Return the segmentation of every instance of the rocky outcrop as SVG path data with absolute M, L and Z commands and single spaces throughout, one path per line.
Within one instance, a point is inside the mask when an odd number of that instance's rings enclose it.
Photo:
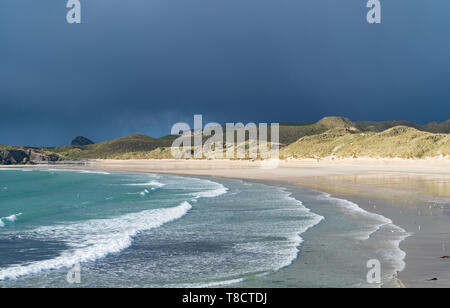
M 29 163 L 30 159 L 30 153 L 28 153 L 22 150 L 1 150 L 0 148 L 0 164 L 5 165 L 25 164 Z
M 60 157 L 56 154 L 50 153 L 42 153 L 38 151 L 32 151 L 30 155 L 30 159 L 31 163 L 48 162 L 55 162 L 60 160 Z
M 82 136 L 78 136 L 73 140 L 72 141 L 71 145 L 74 146 L 81 146 L 93 144 L 95 143 L 89 139 Z
M 52 153 L 45 152 L 35 148 L 26 148 L 22 149 L 0 149 L 0 165 L 16 165 L 33 164 L 43 162 L 47 162 L 49 163 L 58 161 L 62 158 L 59 155 Z

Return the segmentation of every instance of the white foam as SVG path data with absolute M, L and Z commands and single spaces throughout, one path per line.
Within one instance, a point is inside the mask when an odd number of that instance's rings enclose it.
M 299 250 L 300 245 L 303 243 L 303 239 L 300 235 L 304 233 L 309 229 L 317 225 L 326 219 L 323 216 L 313 213 L 309 208 L 305 207 L 301 201 L 296 199 L 297 198 L 292 197 L 292 193 L 287 192 L 285 188 L 280 188 L 280 190 L 286 193 L 286 199 L 293 201 L 306 212 L 304 214 L 308 214 L 310 219 L 309 218 L 308 224 L 303 225 L 301 229 L 296 232 L 298 233 L 293 235 L 288 239 L 293 243 L 293 247 L 290 252 L 290 257 L 286 258 L 284 262 L 280 264 L 276 270 L 286 267 L 290 265 L 298 258 Z
M 219 185 L 219 187 L 218 188 L 204 191 L 193 193 L 196 199 L 199 198 L 213 198 L 227 193 L 228 190 L 229 189 L 222 185 L 223 184 L 215 183 Z
M 6 221 L 13 222 L 17 220 L 17 217 L 22 215 L 22 213 L 17 213 L 19 214 L 14 214 L 9 216 L 0 218 L 0 227 L 5 227 L 5 225 L 4 221 Z
M 362 241 L 367 241 L 376 233 L 386 230 L 386 240 L 384 240 L 383 247 L 376 252 L 379 253 L 385 261 L 389 263 L 395 270 L 393 274 L 396 272 L 401 272 L 405 267 L 405 261 L 406 253 L 400 249 L 400 243 L 411 235 L 411 234 L 393 223 L 390 219 L 378 214 L 366 211 L 353 202 L 343 199 L 335 198 L 325 193 L 322 198 L 332 201 L 347 210 L 346 214 L 360 218 L 356 215 L 360 215 L 361 218 L 373 221 L 373 225 L 367 227 L 368 231 L 363 231 L 363 235 L 359 235 L 355 238 Z
M 82 170 L 78 170 L 79 173 L 92 174 L 110 175 L 111 173 L 104 171 L 98 171 Z
M 324 193 L 321 197 L 334 203 L 340 206 L 346 210 L 346 214 L 353 216 L 360 215 L 364 218 L 372 220 L 374 222 L 372 226 L 367 226 L 368 230 L 357 236 L 357 239 L 362 240 L 368 240 L 371 236 L 373 234 L 379 230 L 383 226 L 390 224 L 393 224 L 391 220 L 381 215 L 367 211 L 358 206 L 357 204 L 345 199 L 341 199 L 333 197 L 329 194 Z
M 243 278 L 239 278 L 237 279 L 233 279 L 221 281 L 208 282 L 202 283 L 185 284 L 175 285 L 171 285 L 165 287 L 185 288 L 210 288 L 215 287 L 222 286 L 239 283 L 245 281 L 245 279 Z
M 193 178 L 183 177 L 172 177 L 174 178 L 183 179 L 184 181 L 180 183 L 174 183 L 176 184 L 170 188 L 181 189 L 199 190 L 199 191 L 187 194 L 194 197 L 193 201 L 200 198 L 214 198 L 222 195 L 228 193 L 228 188 L 221 184 L 210 180 Z
M 344 199 L 335 198 L 328 194 L 324 194 L 324 197 L 330 200 L 334 201 L 343 207 L 354 212 L 356 212 L 364 215 L 371 218 L 380 221 L 381 223 L 388 224 L 393 222 L 389 219 L 381 215 L 375 213 L 369 212 L 365 210 L 360 207 L 355 203 L 352 202 Z
M 120 217 L 108 219 L 97 219 L 84 222 L 67 225 L 61 225 L 41 227 L 29 232 L 32 236 L 64 241 L 70 248 L 57 257 L 53 259 L 35 262 L 25 265 L 17 265 L 4 269 L 0 269 L 0 280 L 12 279 L 31 274 L 35 274 L 44 271 L 73 266 L 78 263 L 94 261 L 113 253 L 118 253 L 131 245 L 133 237 L 139 233 L 148 230 L 159 227 L 164 224 L 173 221 L 182 217 L 192 208 L 188 202 L 184 202 L 177 207 L 160 209 L 149 210 L 137 213 L 127 214 Z
M 147 186 L 161 188 L 159 187 L 164 187 L 166 184 L 153 180 L 152 181 L 144 183 L 140 183 L 124 184 L 124 186 Z
M 267 264 L 264 272 L 259 274 L 259 276 L 263 276 L 279 270 L 288 266 L 292 265 L 295 260 L 299 257 L 301 245 L 304 241 L 301 235 L 324 220 L 323 216 L 313 213 L 309 208 L 305 207 L 301 201 L 293 197 L 291 193 L 284 188 L 279 187 L 278 190 L 283 193 L 287 204 L 295 205 L 298 208 L 294 210 L 301 210 L 301 214 L 303 223 L 296 226 L 295 231 L 287 233 L 284 231 L 278 230 L 279 234 L 275 231 L 270 235 L 286 238 L 282 249 L 273 250 L 259 243 L 245 243 L 241 245 L 239 244 L 235 247 L 240 251 L 244 251 L 256 254 L 262 254 L 271 251 L 272 255 L 269 264 Z M 293 210 L 292 208 L 278 208 L 273 211 L 280 211 Z M 271 242 L 267 244 L 272 246 Z
M 175 176 L 171 176 L 170 178 L 166 178 L 164 183 L 160 182 L 156 180 L 152 180 L 148 182 L 141 183 L 137 183 L 123 184 L 125 186 L 135 186 L 139 187 L 141 186 L 148 187 L 152 190 L 159 188 L 165 187 L 170 190 L 171 189 L 179 190 L 178 189 L 198 190 L 199 191 L 189 193 L 186 195 L 194 197 L 189 201 L 195 202 L 200 198 L 214 198 L 227 193 L 228 189 L 223 185 L 219 183 L 204 179 L 191 178 L 187 177 Z M 148 194 L 144 191 L 139 193 L 139 194 L 143 195 Z M 174 178 L 178 181 L 173 181 Z
M 17 213 L 19 214 L 14 214 L 7 217 L 1 218 L 7 220 L 9 220 L 7 221 L 13 222 L 17 220 L 17 217 L 22 215 L 22 213 Z
M 147 189 L 146 189 L 138 194 L 142 195 L 140 196 L 144 196 L 150 193 L 149 192 Z
M 110 173 L 105 171 L 89 170 L 71 169 L 43 169 L 39 171 L 61 172 L 70 172 L 86 174 L 93 174 L 108 175 L 112 173 Z
M 412 234 L 408 233 L 403 229 L 393 224 L 390 224 L 382 227 L 383 231 L 389 234 L 392 239 L 383 243 L 385 247 L 378 249 L 377 253 L 380 254 L 383 260 L 391 265 L 394 270 L 393 274 L 403 271 L 406 265 L 405 261 L 406 255 L 404 251 L 400 249 L 400 243 Z

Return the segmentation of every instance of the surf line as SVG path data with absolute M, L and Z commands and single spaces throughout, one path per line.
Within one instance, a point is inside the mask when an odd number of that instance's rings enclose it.
M 81 24 L 81 5 L 80 0 L 68 0 L 66 6 L 69 10 L 66 16 L 67 23 L 72 24 Z M 381 24 L 381 5 L 380 0 L 368 0 L 366 7 L 370 9 L 366 17 L 369 24 Z

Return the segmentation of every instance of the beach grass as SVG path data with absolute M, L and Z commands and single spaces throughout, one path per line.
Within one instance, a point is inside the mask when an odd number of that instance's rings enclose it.
M 312 136 L 304 137 L 281 150 L 281 154 L 282 158 L 321 158 L 333 156 L 339 158 L 356 158 L 360 157 L 379 158 L 404 158 L 404 159 L 433 157 L 450 155 L 450 134 L 438 134 L 420 131 L 412 127 L 398 126 L 379 133 L 373 132 L 359 132 L 353 133 L 346 130 L 330 130 L 322 134 Z

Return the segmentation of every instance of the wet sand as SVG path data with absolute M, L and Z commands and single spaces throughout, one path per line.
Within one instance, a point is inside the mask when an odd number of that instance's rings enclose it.
M 368 211 L 380 214 L 391 219 L 394 223 L 412 234 L 399 245 L 401 249 L 406 252 L 406 268 L 399 274 L 399 278 L 406 287 L 450 287 L 450 259 L 443 259 L 444 256 L 450 256 L 450 181 L 446 176 L 402 174 L 387 173 L 356 176 L 320 177 L 299 182 L 301 185 L 327 192 L 339 198 L 346 199 L 358 204 L 362 208 Z

